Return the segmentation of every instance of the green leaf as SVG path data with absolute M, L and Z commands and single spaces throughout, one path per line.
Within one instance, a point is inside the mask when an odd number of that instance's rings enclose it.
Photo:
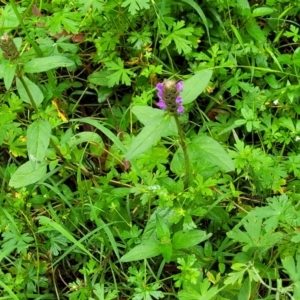
M 300 49 L 299 47 L 294 51 L 293 56 L 292 58 L 294 63 L 297 67 L 300 67 Z
M 186 232 L 182 231 L 179 231 L 175 233 L 172 240 L 172 244 L 174 249 L 184 249 L 197 245 L 203 241 L 208 239 L 212 234 L 208 234 L 204 231 L 200 230 L 191 230 Z
M 191 0 L 181 0 L 184 2 L 188 4 L 193 8 L 196 10 L 200 17 L 205 27 L 209 41 L 210 44 L 210 40 L 209 27 L 207 19 L 202 9 L 201 8 L 195 1 Z
M 126 148 L 122 142 L 121 142 L 117 136 L 108 129 L 100 122 L 97 120 L 90 118 L 79 118 L 77 119 L 72 119 L 69 121 L 74 122 L 81 122 L 89 124 L 95 127 L 96 128 L 109 138 L 118 148 L 122 153 L 124 153 L 126 152 Z
M 160 245 L 161 253 L 165 261 L 168 263 L 170 262 L 172 257 L 173 251 L 172 244 L 170 243 L 168 244 L 162 244 Z
M 153 213 L 151 215 L 144 230 L 142 238 L 142 241 L 146 241 L 157 238 L 156 237 L 156 216 L 159 216 L 163 221 L 170 228 L 171 224 L 169 221 L 172 216 L 174 213 L 173 209 L 169 208 L 171 207 L 163 208 L 157 207 Z
M 294 299 L 300 299 L 300 281 L 296 282 L 294 284 Z
M 133 106 L 132 108 L 132 112 L 143 125 L 145 125 L 150 122 L 155 118 L 160 117 L 162 117 L 165 113 L 164 111 L 160 109 L 156 109 L 148 106 Z
M 170 238 L 170 232 L 169 228 L 165 222 L 164 221 L 162 217 L 160 217 L 157 213 L 156 218 L 156 227 L 157 235 L 160 240 L 166 237 Z
M 208 84 L 212 76 L 212 71 L 210 70 L 203 70 L 196 73 L 191 77 L 188 80 L 184 81 L 183 91 L 181 95 L 183 99 L 183 104 L 187 104 L 192 102 L 201 94 Z
M 18 300 L 20 299 L 17 295 L 12 292 L 11 286 L 7 286 L 4 282 L 3 283 L 1 279 L 0 282 L 0 286 L 4 292 L 5 290 L 9 296 L 10 296 L 12 300 Z
M 44 98 L 44 96 L 42 92 L 38 86 L 27 78 L 28 77 L 23 76 L 23 79 L 37 107 L 41 104 Z M 23 101 L 27 103 L 31 104 L 30 98 L 23 84 L 19 78 L 16 79 L 16 84 L 19 95 L 22 100 Z
M 19 188 L 24 187 L 28 185 L 32 184 L 38 181 L 43 178 L 47 171 L 46 164 L 44 163 L 40 164 L 39 167 L 35 167 L 30 160 L 19 167 L 12 176 L 9 182 L 10 187 Z
M 289 276 L 294 282 L 299 281 L 300 281 L 300 274 L 298 270 L 299 270 L 299 262 L 298 260 L 297 267 L 297 268 L 294 260 L 292 256 L 288 256 L 282 259 L 282 264 Z
M 14 28 L 18 27 L 19 23 L 19 22 L 18 18 L 10 4 L 6 3 L 4 6 L 3 4 L 0 10 L 1 20 L 1 28 Z M 25 6 L 24 8 L 18 7 L 19 14 L 20 13 L 21 13 L 25 10 Z
M 192 50 L 191 46 L 192 42 L 189 40 L 187 40 L 187 36 L 191 36 L 194 31 L 195 30 L 191 27 L 183 28 L 185 24 L 184 20 L 174 23 L 173 22 L 172 30 L 168 31 L 164 34 L 168 35 L 160 41 L 161 44 L 160 49 L 162 50 L 169 46 L 172 42 L 174 42 L 178 53 L 180 54 L 183 52 L 184 54 L 188 54 Z
M 59 224 L 47 217 L 43 216 L 40 216 L 36 218 L 38 219 L 40 224 L 44 226 L 42 227 L 40 227 L 39 230 L 41 232 L 45 230 L 47 231 L 53 229 L 60 233 L 61 234 L 68 240 L 74 244 L 74 245 L 80 249 L 85 253 L 96 260 L 97 260 L 85 246 L 72 235 L 72 234 Z
M 38 73 L 47 71 L 53 69 L 65 67 L 73 67 L 75 63 L 71 60 L 63 56 L 50 56 L 48 57 L 40 58 L 36 58 L 31 60 L 24 65 L 24 72 L 31 73 Z
M 239 12 L 242 16 L 249 16 L 251 12 L 250 9 L 250 5 L 248 0 L 238 0 L 236 1 L 237 7 L 237 8 Z
M 27 146 L 29 159 L 32 163 L 35 168 L 39 168 L 39 166 L 44 159 L 49 145 L 51 132 L 51 126 L 49 122 L 45 120 L 37 120 L 30 125 L 29 126 L 27 132 Z
M 18 64 L 15 64 L 11 63 L 7 61 L 5 62 L 4 73 L 4 84 L 6 89 L 9 90 L 12 84 L 14 78 L 17 65 Z
M 108 78 L 107 78 L 110 74 L 111 73 L 107 71 L 109 70 L 100 70 L 102 71 L 95 72 L 88 76 L 88 81 L 91 83 L 102 86 L 107 86 L 108 84 Z
M 127 69 L 124 68 L 124 62 L 119 58 L 118 57 L 117 62 L 111 61 L 106 63 L 106 65 L 109 71 L 113 71 L 113 73 L 108 76 L 108 87 L 112 87 L 119 84 L 120 82 L 129 86 L 131 84 L 131 80 L 129 76 L 133 76 L 134 74 L 131 70 Z
M 191 162 L 196 161 L 203 158 L 213 164 L 219 167 L 227 172 L 234 171 L 234 165 L 233 161 L 227 153 L 219 143 L 213 139 L 207 136 L 198 136 L 189 144 L 187 146 Z
M 81 132 L 72 136 L 68 142 L 68 143 L 70 147 L 71 148 L 77 145 L 85 142 L 98 145 L 103 148 L 104 148 L 104 144 L 102 139 L 97 133 L 88 131 L 86 132 Z
M 128 7 L 129 5 L 129 9 L 128 9 L 131 14 L 134 15 L 138 12 L 137 11 L 144 9 L 150 9 L 149 0 L 126 0 L 120 5 L 123 7 Z
M 160 241 L 156 240 L 148 240 L 139 245 L 135 247 L 123 256 L 121 257 L 120 262 L 127 262 L 136 261 L 153 257 L 157 256 L 161 254 L 161 246 Z
M 101 86 L 98 90 L 97 98 L 98 102 L 98 103 L 102 103 L 106 101 L 112 93 L 113 91 L 113 89 L 106 86 Z
M 238 295 L 238 300 L 243 300 L 252 298 L 251 297 L 251 287 L 250 278 L 248 277 L 244 279 L 243 282 L 242 286 Z
M 253 10 L 252 15 L 254 17 L 259 17 L 269 15 L 273 13 L 274 11 L 275 10 L 269 7 L 258 7 Z
M 76 34 L 79 32 L 80 24 L 80 18 L 77 17 L 80 15 L 70 11 L 70 8 L 66 7 L 60 9 L 53 13 L 53 14 L 50 19 L 49 17 L 46 25 L 49 29 L 52 36 L 58 33 L 62 33 L 64 29 L 67 33 L 71 33 Z
M 245 23 L 246 29 L 250 36 L 256 40 L 256 41 L 264 43 L 266 40 L 266 38 L 260 27 L 256 22 L 254 19 L 250 18 L 246 23 L 246 25 Z
M 146 106 L 133 106 L 132 111 L 133 113 L 143 125 L 145 125 L 150 122 L 151 122 L 156 118 L 160 118 L 166 114 L 163 110 L 150 107 Z M 177 135 L 178 131 L 177 125 L 175 120 L 173 116 L 170 116 L 171 120 L 169 124 L 169 127 L 164 130 L 163 136 Z
M 147 124 L 138 135 L 134 139 L 132 143 L 128 149 L 125 155 L 126 160 L 128 161 L 136 157 L 146 151 L 151 147 L 152 147 L 154 143 L 166 133 L 166 130 L 169 130 L 170 123 L 172 122 L 172 118 L 167 115 L 165 116 L 159 116 Z
M 181 300 L 197 300 L 201 299 L 201 295 L 195 290 L 193 289 L 189 290 L 182 290 L 178 292 L 178 299 Z
M 93 11 L 93 12 L 97 12 L 101 13 L 103 11 L 105 6 L 105 2 L 102 0 L 79 0 L 79 3 L 82 5 L 80 9 L 80 12 L 85 15 L 92 7 Z

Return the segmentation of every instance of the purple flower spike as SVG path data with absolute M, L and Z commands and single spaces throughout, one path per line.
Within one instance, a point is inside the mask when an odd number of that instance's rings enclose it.
M 163 100 L 163 91 L 159 90 L 157 94 L 158 98 L 161 100 Z
M 182 97 L 180 96 L 178 96 L 175 101 L 176 101 L 177 106 L 178 105 L 181 105 L 182 103 Z
M 183 91 L 183 81 L 179 81 L 176 85 L 177 90 L 179 93 Z
M 167 107 L 167 105 L 165 101 L 161 100 L 155 104 L 161 109 L 165 110 Z
M 184 107 L 183 106 L 179 106 L 177 109 L 177 113 L 179 114 L 183 114 L 184 110 Z
M 163 92 L 164 88 L 164 87 L 163 83 L 158 83 L 156 86 L 157 90 Z

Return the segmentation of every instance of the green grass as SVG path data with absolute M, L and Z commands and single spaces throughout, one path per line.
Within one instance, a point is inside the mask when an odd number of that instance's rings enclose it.
M 1 6 L 0 75 L 0 181 L 0 299 L 140 300 L 161 299 L 199 300 L 272 299 L 300 299 L 299 249 L 299 225 L 300 161 L 299 80 L 300 58 L 298 17 L 300 8 L 298 1 L 259 1 L 207 0 L 201 1 L 145 0 L 46 1 L 10 1 Z M 158 109 L 158 100 L 165 102 L 165 110 Z M 183 92 L 179 91 L 176 84 L 183 80 Z M 157 83 L 163 83 L 162 92 L 158 95 Z M 177 115 L 177 110 L 182 104 L 185 112 Z

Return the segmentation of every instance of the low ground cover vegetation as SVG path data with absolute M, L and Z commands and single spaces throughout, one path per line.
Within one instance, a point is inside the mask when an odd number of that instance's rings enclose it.
M 300 174 L 300 92 L 299 1 L 273 0 L 246 1 L 242 0 L 91 0 L 19 1 L 2 1 L 0 24 L 0 162 L 0 299 L 68 299 L 73 300 L 172 299 L 191 300 L 300 299 L 300 214 L 299 210 Z

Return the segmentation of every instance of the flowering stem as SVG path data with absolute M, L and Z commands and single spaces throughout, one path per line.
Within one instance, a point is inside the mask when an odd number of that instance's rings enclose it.
M 185 163 L 186 175 L 184 185 L 185 190 L 187 188 L 188 188 L 189 185 L 191 180 L 190 165 L 189 156 L 188 156 L 186 144 L 184 140 L 184 136 L 182 128 L 180 124 L 179 119 L 177 114 L 174 114 L 174 118 L 178 129 L 179 138 L 179 142 L 183 151 L 184 159 Z

